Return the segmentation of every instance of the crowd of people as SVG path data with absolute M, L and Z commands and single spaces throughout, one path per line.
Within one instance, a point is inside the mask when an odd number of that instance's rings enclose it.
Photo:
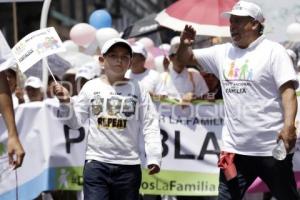
M 162 147 L 160 137 L 158 111 L 152 101 L 162 101 L 166 99 L 175 99 L 178 105 L 186 105 L 198 100 L 214 101 L 218 99 L 224 99 L 225 120 L 222 132 L 222 150 L 218 164 L 220 171 L 218 200 L 242 199 L 250 185 L 258 176 L 266 183 L 274 197 L 279 200 L 290 199 L 299 199 L 293 172 L 292 164 L 297 136 L 295 126 L 295 119 L 297 111 L 297 101 L 295 91 L 298 87 L 296 54 L 281 45 L 265 38 L 263 34 L 264 18 L 261 8 L 254 3 L 239 1 L 232 9 L 223 15 L 230 21 L 231 43 L 216 44 L 208 48 L 192 49 L 196 34 L 194 27 L 187 25 L 182 31 L 180 37 L 175 37 L 162 61 L 163 73 L 156 70 L 157 66 L 145 67 L 148 53 L 143 43 L 138 41 L 130 42 L 120 38 L 114 38 L 107 40 L 100 50 L 97 61 L 87 63 L 79 67 L 69 69 L 60 78 L 49 76 L 47 88 L 44 87 L 39 77 L 30 76 L 25 79 L 15 64 L 0 74 L 3 82 L 7 81 L 12 95 L 13 108 L 22 104 L 34 102 L 51 102 L 60 108 L 62 116 L 72 116 L 63 122 L 74 129 L 84 125 L 88 127 L 86 158 L 84 170 L 84 199 L 121 199 L 136 200 L 140 198 L 139 193 L 141 178 L 139 147 L 141 140 L 145 149 L 149 174 L 159 173 L 162 160 Z M 17 153 L 16 167 L 21 165 L 24 152 L 16 138 L 16 130 L 10 125 L 13 118 L 7 124 L 11 138 L 9 145 L 10 154 Z M 284 160 L 280 161 L 273 158 L 271 152 L 279 140 L 283 141 L 288 154 Z M 209 199 L 209 197 L 192 197 L 150 196 L 145 195 L 143 199 Z M 3 96 L 0 90 L 0 101 L 2 114 L 14 115 L 4 108 Z M 115 120 L 115 124 L 108 124 L 107 120 Z M 248 111 L 240 114 L 240 109 Z

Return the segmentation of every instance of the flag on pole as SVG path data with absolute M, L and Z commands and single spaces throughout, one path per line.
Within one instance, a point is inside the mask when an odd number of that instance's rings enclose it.
M 53 27 L 49 27 L 47 28 L 41 29 L 33 32 L 27 35 L 23 38 L 12 48 L 12 52 L 21 71 L 24 72 L 40 60 L 50 55 L 65 51 L 64 47 L 61 40 Z
M 2 71 L 16 64 L 16 62 L 11 51 L 11 49 L 6 40 L 4 36 L 0 30 L 0 71 Z

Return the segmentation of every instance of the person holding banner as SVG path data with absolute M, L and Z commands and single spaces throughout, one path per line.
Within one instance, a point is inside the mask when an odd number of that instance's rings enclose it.
M 292 163 L 296 138 L 295 118 L 297 111 L 297 101 L 295 90 L 298 86 L 296 74 L 291 61 L 284 47 L 277 43 L 266 39 L 263 34 L 264 18 L 261 8 L 252 2 L 239 1 L 234 6 L 232 10 L 223 14 L 229 18 L 232 43 L 217 45 L 208 48 L 192 50 L 191 46 L 195 38 L 196 32 L 192 26 L 186 25 L 181 35 L 180 47 L 177 52 L 181 61 L 187 63 L 200 65 L 200 69 L 213 73 L 220 79 L 223 93 L 225 116 L 225 122 L 222 134 L 223 145 L 219 163 L 220 170 L 219 189 L 219 200 L 238 199 L 242 199 L 247 189 L 258 176 L 267 184 L 276 200 L 294 200 L 299 199 L 296 186 Z M 283 141 L 285 148 L 288 153 L 284 160 L 278 160 L 272 156 L 272 152 L 279 140 Z
M 83 176 L 84 182 L 83 187 L 85 200 L 139 200 L 139 188 L 141 184 L 141 172 L 139 152 L 140 138 L 142 133 L 144 137 L 143 143 L 144 143 L 149 174 L 155 174 L 159 172 L 162 154 L 162 147 L 157 113 L 149 95 L 143 87 L 138 82 L 131 80 L 125 78 L 125 74 L 130 65 L 132 54 L 132 49 L 127 41 L 119 38 L 114 38 L 107 41 L 101 49 L 101 55 L 98 60 L 103 63 L 105 74 L 99 78 L 88 81 L 81 90 L 76 101 L 72 103 L 68 90 L 59 84 L 55 85 L 55 93 L 60 101 L 60 108 L 61 115 L 66 117 L 64 122 L 72 128 L 78 128 L 88 121 L 89 127 L 89 134 L 87 140 L 86 161 Z
M 15 169 L 21 166 L 24 158 L 25 154 L 24 150 L 19 139 L 14 117 L 14 112 L 12 104 L 11 94 L 7 79 L 5 74 L 2 70 L 0 73 L 0 111 L 3 117 L 8 130 L 7 153 L 8 151 L 9 160 L 9 164 Z

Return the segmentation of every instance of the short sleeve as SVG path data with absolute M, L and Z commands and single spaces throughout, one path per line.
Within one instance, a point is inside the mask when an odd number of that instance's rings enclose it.
M 207 48 L 197 49 L 193 50 L 194 55 L 197 61 L 200 65 L 206 72 L 215 74 L 218 78 L 219 76 L 217 62 L 216 63 L 217 57 L 217 47 L 220 45 L 218 45 Z
M 273 50 L 271 58 L 271 71 L 273 75 L 274 80 L 276 84 L 276 87 L 279 88 L 285 83 L 289 81 L 293 81 L 295 86 L 295 89 L 297 89 L 299 84 L 297 78 L 296 73 L 291 60 L 286 51 L 281 45 L 279 45 Z

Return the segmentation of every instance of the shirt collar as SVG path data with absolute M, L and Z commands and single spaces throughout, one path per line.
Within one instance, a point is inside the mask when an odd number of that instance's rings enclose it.
M 245 49 L 245 50 L 248 49 L 254 48 L 259 44 L 266 38 L 265 35 L 261 35 L 261 36 L 256 39 L 256 40 L 249 44 L 250 45 L 246 48 Z M 240 49 L 242 48 L 240 48 L 234 44 L 232 45 L 235 47 Z
M 170 75 L 175 78 L 182 76 L 187 72 L 187 68 L 185 67 L 182 71 L 181 73 L 177 73 L 173 68 L 173 65 L 171 64 L 169 69 L 170 71 Z

